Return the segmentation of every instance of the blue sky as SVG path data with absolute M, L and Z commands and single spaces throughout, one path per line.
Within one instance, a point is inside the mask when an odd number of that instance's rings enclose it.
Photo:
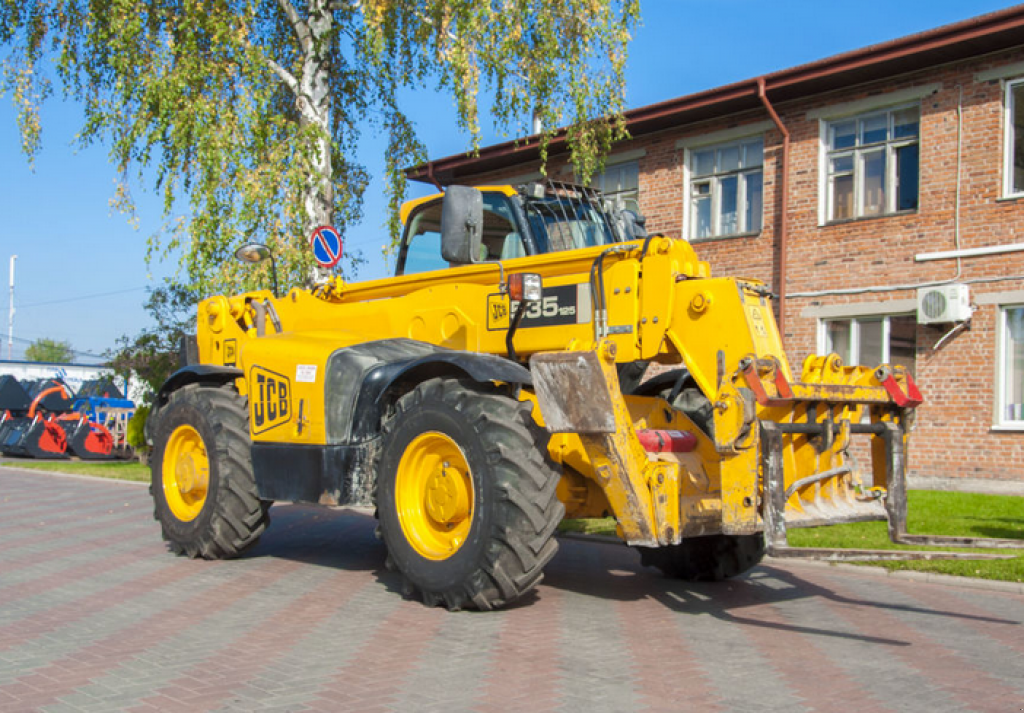
M 132 186 L 140 208 L 138 230 L 109 207 L 116 175 L 101 146 L 75 151 L 70 145 L 82 119 L 77 105 L 55 98 L 43 113 L 43 148 L 32 170 L 22 154 L 9 96 L 0 100 L 0 311 L 0 358 L 7 359 L 8 271 L 10 255 L 17 254 L 13 358 L 20 359 L 29 342 L 44 337 L 68 341 L 79 352 L 78 361 L 92 364 L 124 334 L 134 334 L 150 324 L 143 308 L 147 289 L 175 271 L 174 264 L 145 265 L 146 237 L 161 229 L 161 208 L 147 186 Z M 856 4 L 816 0 L 642 0 L 643 23 L 631 44 L 627 78 L 627 108 L 633 108 L 771 72 L 1011 6 L 1007 2 L 938 0 L 862 0 Z M 383 142 L 367 133 L 360 157 L 376 179 L 367 192 L 365 219 L 347 235 L 345 250 L 362 252 L 369 262 L 356 279 L 370 279 L 386 275 L 380 249 L 386 240 L 382 176 Z M 432 158 L 452 155 L 468 148 L 468 137 L 455 131 L 450 100 L 427 90 L 415 98 L 414 120 Z M 486 119 L 484 144 L 507 139 L 490 130 Z M 433 191 L 424 187 L 414 190 L 417 196 Z

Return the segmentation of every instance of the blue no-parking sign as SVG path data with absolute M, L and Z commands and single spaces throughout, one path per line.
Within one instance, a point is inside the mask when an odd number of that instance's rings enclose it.
M 333 226 L 320 226 L 313 231 L 310 240 L 310 244 L 315 258 L 322 268 L 333 268 L 340 260 L 342 256 L 342 242 L 338 232 Z

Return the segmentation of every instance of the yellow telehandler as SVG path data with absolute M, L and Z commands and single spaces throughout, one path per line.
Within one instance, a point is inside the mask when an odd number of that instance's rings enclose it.
M 523 186 L 449 187 L 443 194 L 412 201 L 402 208 L 403 233 L 395 277 L 353 284 L 335 276 L 278 297 L 271 290 L 209 298 L 198 306 L 197 335 L 183 347 L 185 365 L 160 389 L 149 426 L 156 516 L 173 551 L 193 557 L 228 558 L 250 547 L 266 528 L 272 501 L 375 507 L 389 562 L 428 605 L 493 610 L 534 588 L 558 546 L 554 534 L 562 518 L 615 517 L 620 538 L 667 575 L 695 580 L 727 578 L 750 569 L 769 551 L 787 553 L 785 528 L 887 518 L 894 539 L 905 535 L 904 475 L 908 422 L 922 395 L 901 366 L 848 367 L 835 355 L 809 357 L 795 373 L 784 354 L 767 285 L 752 279 L 716 277 L 686 241 L 646 232 L 642 219 L 585 187 L 547 182 Z M 239 249 L 240 257 L 259 261 L 267 249 L 254 243 Z M 870 441 L 870 456 L 855 459 L 857 437 Z

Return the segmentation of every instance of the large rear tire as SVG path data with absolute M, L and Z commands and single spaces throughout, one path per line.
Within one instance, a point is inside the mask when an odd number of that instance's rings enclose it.
M 403 574 L 409 589 L 419 591 L 426 605 L 444 604 L 450 610 L 472 607 L 483 610 L 499 608 L 528 592 L 541 580 L 543 567 L 558 550 L 553 534 L 565 511 L 556 494 L 558 476 L 548 461 L 540 431 L 532 421 L 529 406 L 495 393 L 481 391 L 476 384 L 450 379 L 431 379 L 401 398 L 385 423 L 376 494 L 380 531 L 388 550 L 388 565 Z
M 685 539 L 680 544 L 655 548 L 639 547 L 643 565 L 659 568 L 667 577 L 691 581 L 718 581 L 736 576 L 749 570 L 761 562 L 765 553 L 765 542 L 762 534 L 748 535 L 715 535 Z
M 161 524 L 163 537 L 175 553 L 195 558 L 220 559 L 235 557 L 256 542 L 269 523 L 269 503 L 259 499 L 252 468 L 246 400 L 231 388 L 192 384 L 172 393 L 166 406 L 160 409 L 154 430 L 154 448 L 150 459 L 155 517 Z

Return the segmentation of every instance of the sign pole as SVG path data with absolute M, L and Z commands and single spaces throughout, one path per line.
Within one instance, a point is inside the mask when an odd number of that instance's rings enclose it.
M 14 302 L 15 272 L 15 262 L 18 256 L 13 254 L 10 258 L 10 266 L 9 271 L 10 279 L 9 284 L 10 288 L 9 297 L 8 343 L 8 360 L 12 361 L 13 328 L 15 311 Z

